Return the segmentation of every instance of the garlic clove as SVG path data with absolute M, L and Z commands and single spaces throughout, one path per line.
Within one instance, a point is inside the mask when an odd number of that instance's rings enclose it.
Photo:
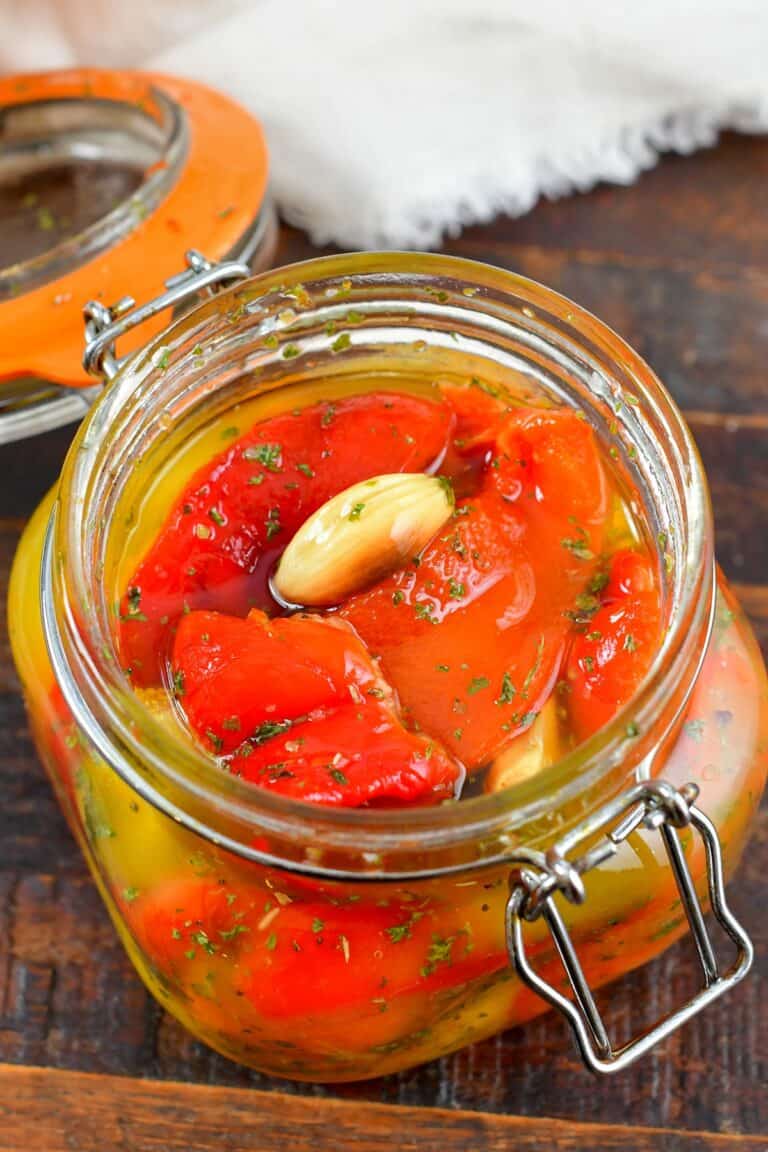
M 272 580 L 273 589 L 281 600 L 289 605 L 315 607 L 334 605 L 386 575 L 420 552 L 438 532 L 454 511 L 454 495 L 449 480 L 420 473 L 397 473 L 380 475 L 358 483 L 335 495 L 305 521 L 285 550 Z
M 497 756 L 487 771 L 484 787 L 486 792 L 495 792 L 503 790 L 530 778 L 541 772 L 562 756 L 564 751 L 556 702 L 551 696 L 539 714 L 527 730 L 512 740 L 508 746 Z

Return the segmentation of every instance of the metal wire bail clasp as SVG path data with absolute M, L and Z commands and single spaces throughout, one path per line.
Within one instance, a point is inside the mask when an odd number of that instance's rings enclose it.
M 84 369 L 91 375 L 108 380 L 113 378 L 126 358 L 118 359 L 115 350 L 116 341 L 127 332 L 166 309 L 174 308 L 201 293 L 211 294 L 224 283 L 245 278 L 251 274 L 248 264 L 235 260 L 213 263 L 195 250 L 185 252 L 186 268 L 165 282 L 166 291 L 144 304 L 137 306 L 135 300 L 128 295 L 110 307 L 94 300 L 89 301 L 84 308 L 86 344 L 83 359 Z
M 721 849 L 714 825 L 695 805 L 699 788 L 691 783 L 678 790 L 664 781 L 650 781 L 638 784 L 558 842 L 546 853 L 523 852 L 511 877 L 506 926 L 507 946 L 511 961 L 524 982 L 565 1015 L 573 1029 L 584 1063 L 595 1073 L 619 1072 L 741 980 L 749 971 L 753 958 L 753 944 L 726 904 Z M 620 844 L 641 826 L 660 831 L 703 970 L 703 986 L 690 1000 L 619 1049 L 613 1049 L 570 936 L 554 900 L 558 892 L 573 904 L 585 902 L 584 874 L 616 853 Z M 722 975 L 679 837 L 679 830 L 691 826 L 701 836 L 705 848 L 710 906 L 717 921 L 739 950 L 733 963 Z M 573 992 L 573 998 L 564 995 L 532 969 L 525 951 L 524 923 L 541 917 L 546 920 Z M 586 853 L 571 860 L 568 855 L 578 843 L 607 826 L 611 830 Z

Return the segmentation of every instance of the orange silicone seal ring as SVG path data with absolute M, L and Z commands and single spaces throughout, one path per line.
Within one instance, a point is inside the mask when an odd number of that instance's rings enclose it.
M 84 304 L 94 297 L 109 306 L 128 294 L 141 301 L 158 294 L 166 280 L 183 268 L 186 249 L 196 248 L 215 261 L 231 254 L 258 216 L 265 199 L 268 170 L 267 149 L 260 124 L 235 102 L 199 83 L 158 74 L 85 69 L 12 76 L 0 79 L 0 108 L 37 102 L 85 99 L 132 104 L 149 113 L 159 95 L 171 102 L 184 124 L 184 150 L 176 177 L 158 204 L 146 212 L 138 199 L 128 231 L 116 242 L 67 272 L 0 302 L 0 380 L 29 375 L 61 384 L 77 386 L 93 383 L 82 368 Z M 142 329 L 141 340 L 126 338 L 128 352 L 164 326 L 162 316 Z

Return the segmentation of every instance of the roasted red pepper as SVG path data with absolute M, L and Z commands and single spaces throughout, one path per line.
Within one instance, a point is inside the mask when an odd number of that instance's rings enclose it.
M 303 800 L 332 805 L 434 802 L 454 796 L 463 774 L 460 765 L 432 738 L 407 731 L 400 722 L 392 690 L 382 679 L 366 649 L 349 625 L 338 619 L 299 615 L 270 621 L 264 613 L 255 610 L 244 620 L 209 612 L 194 612 L 182 618 L 176 635 L 172 663 L 174 683 L 190 725 L 213 752 L 231 756 L 230 770 L 262 787 Z
M 243 615 L 251 606 L 267 607 L 270 602 L 267 585 L 270 567 L 302 522 L 336 492 L 358 481 L 385 472 L 427 470 L 442 458 L 453 431 L 454 415 L 447 404 L 398 393 L 376 392 L 316 404 L 260 422 L 193 477 L 136 572 L 120 606 L 120 647 L 122 658 L 137 685 L 157 684 L 168 634 L 183 610 L 211 607 Z
M 277 901 L 273 891 L 255 885 L 247 888 L 202 879 L 195 881 L 173 883 L 137 897 L 125 909 L 134 931 L 157 968 L 171 978 L 181 978 L 197 958 L 210 968 L 219 958 L 237 960 L 236 990 L 262 1019 L 312 1018 L 351 1010 L 376 1015 L 417 992 L 421 997 L 453 988 L 506 966 L 507 957 L 497 920 L 491 917 L 446 915 L 446 908 L 403 902 L 331 904 L 320 900 L 305 902 Z
M 431 803 L 455 795 L 465 767 L 475 772 L 531 724 L 565 671 L 570 681 L 574 733 L 580 740 L 608 719 L 639 682 L 658 636 L 658 594 L 649 560 L 637 553 L 613 564 L 606 588 L 602 588 L 608 500 L 606 474 L 591 425 L 573 410 L 513 407 L 490 391 L 446 384 L 440 401 L 380 391 L 303 409 L 262 422 L 194 478 L 131 583 L 123 602 L 121 640 L 136 682 L 151 681 L 163 665 L 165 634 L 176 630 L 172 672 L 183 685 L 182 704 L 192 727 L 210 750 L 228 758 L 230 769 L 266 788 L 322 804 Z M 418 556 L 323 617 L 266 618 L 284 610 L 270 596 L 268 577 L 286 543 L 311 512 L 344 487 L 362 478 L 399 469 L 422 470 L 439 464 L 458 489 L 454 516 Z M 605 616 L 605 641 L 594 655 L 581 648 L 592 645 Z M 623 597 L 625 624 L 614 618 L 616 597 Z M 614 633 L 626 647 L 618 654 L 610 638 Z M 207 604 L 232 617 L 198 611 Z
M 138 937 L 155 965 L 167 975 L 171 976 L 186 969 L 185 961 L 193 960 L 198 955 L 231 954 L 239 950 L 238 938 L 240 934 L 251 930 L 256 909 L 253 900 L 237 899 L 224 884 L 202 879 L 198 881 L 171 881 L 147 894 L 139 893 L 126 905 L 125 911 Z M 260 910 L 263 904 L 263 893 L 255 892 Z
M 567 696 L 571 724 L 578 740 L 583 740 L 609 722 L 623 704 L 627 702 L 639 686 L 654 657 L 660 628 L 660 604 L 657 578 L 648 556 L 632 551 L 623 551 L 615 554 L 610 563 L 606 583 L 599 596 L 599 608 L 580 626 L 582 630 L 575 635 L 568 658 L 566 677 L 569 688 Z
M 408 905 L 334 907 L 327 904 L 293 904 L 281 909 L 268 926 L 268 933 L 256 945 L 242 961 L 242 990 L 261 1015 L 274 1018 L 310 1016 L 348 1009 L 382 1011 L 382 1006 L 391 1007 L 398 999 L 418 992 L 423 996 L 463 984 L 506 965 L 507 959 L 501 939 L 492 948 L 487 939 L 478 940 L 471 921 L 452 922 L 443 909 L 421 909 Z
M 606 513 L 606 480 L 591 427 L 572 412 L 518 409 L 505 416 L 488 459 L 478 494 L 458 502 L 452 523 L 411 564 L 346 602 L 341 610 L 371 650 L 381 656 L 383 672 L 396 688 L 411 719 L 471 767 L 482 764 L 516 733 L 526 727 L 552 691 L 559 674 L 571 621 L 597 567 Z

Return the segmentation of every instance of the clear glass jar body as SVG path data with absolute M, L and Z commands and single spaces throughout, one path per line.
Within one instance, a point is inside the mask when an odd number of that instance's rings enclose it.
M 14 651 L 38 748 L 130 956 L 149 988 L 192 1032 L 229 1057 L 275 1074 L 326 1081 L 379 1076 L 444 1054 L 543 1012 L 545 1004 L 518 980 L 508 961 L 504 931 L 511 854 L 517 844 L 544 849 L 565 830 L 644 774 L 701 787 L 700 805 L 718 827 L 728 873 L 737 863 L 765 779 L 768 718 L 764 669 L 751 631 L 721 578 L 714 594 L 706 494 L 674 409 L 642 362 L 597 322 L 541 288 L 498 271 L 440 257 L 337 257 L 248 282 L 189 315 L 161 338 L 171 358 L 161 378 L 153 366 L 153 345 L 120 374 L 82 431 L 64 469 L 45 559 L 42 546 L 54 495 L 30 523 L 14 567 L 9 607 Z M 120 493 L 136 481 L 130 453 L 157 468 L 180 444 L 259 392 L 280 403 L 281 390 L 353 372 L 476 370 L 510 372 L 581 404 L 601 434 L 615 437 L 619 455 L 645 496 L 651 520 L 664 510 L 668 638 L 638 698 L 609 727 L 539 779 L 495 796 L 419 813 L 330 812 L 264 795 L 181 753 L 120 681 L 109 652 L 99 597 L 112 531 L 119 530 Z M 587 901 L 563 911 L 593 987 L 648 961 L 685 931 L 685 917 L 660 843 L 653 833 L 640 832 L 587 880 Z M 530 959 L 543 976 L 558 985 L 563 975 L 543 923 L 530 925 Z M 697 885 L 706 890 L 704 848 L 688 833 L 684 848 Z M 355 328 L 339 355 L 338 333 L 345 322 Z M 617 388 L 634 399 L 617 412 Z M 41 564 L 45 623 L 38 607 Z

